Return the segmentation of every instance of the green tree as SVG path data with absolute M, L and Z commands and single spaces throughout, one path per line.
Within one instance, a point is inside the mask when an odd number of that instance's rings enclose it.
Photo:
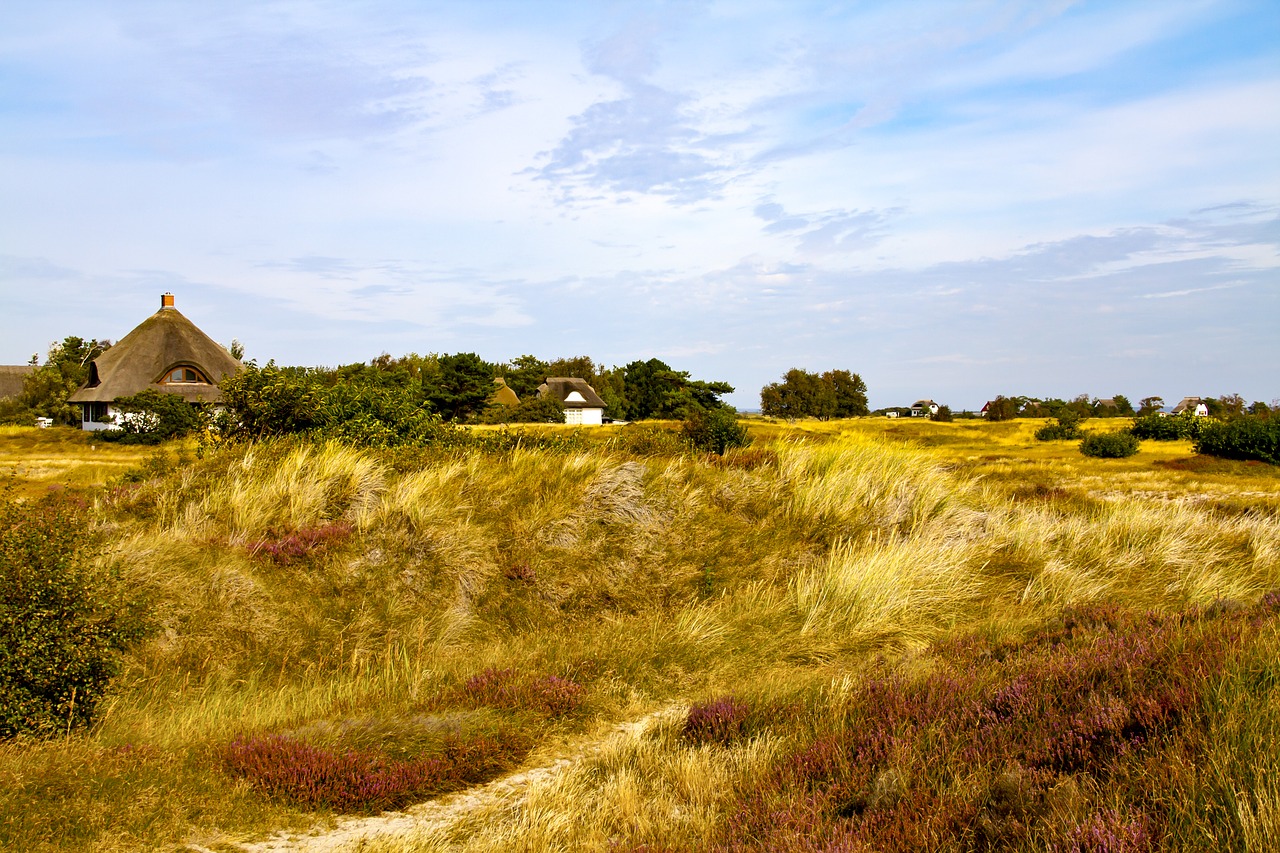
M 945 405 L 939 405 L 937 411 L 930 414 L 929 418 L 931 421 L 944 422 L 951 422 L 953 419 L 953 413 L 949 406 Z
M 429 384 L 424 382 L 425 397 L 435 411 L 445 420 L 464 421 L 484 411 L 493 390 L 492 378 L 495 374 L 495 367 L 481 359 L 476 353 L 459 353 L 438 357 L 439 377 Z
M 1163 398 L 1158 396 L 1150 396 L 1141 399 L 1137 415 L 1141 417 L 1155 413 L 1161 410 L 1164 406 Z
M 864 416 L 869 413 L 865 383 L 859 375 L 846 370 L 831 370 L 822 374 L 821 379 L 824 384 L 831 388 L 834 399 L 833 417 L 842 418 Z
M 1223 395 L 1216 399 L 1222 406 L 1223 411 L 1217 417 L 1233 418 L 1245 415 L 1246 405 L 1244 398 L 1240 394 L 1236 393 L 1235 394 Z
M 782 382 L 766 385 L 761 391 L 761 410 L 765 416 L 791 419 L 811 417 L 826 420 L 835 415 L 836 405 L 834 388 L 823 380 L 821 375 L 798 368 L 791 368 L 783 375 Z
M 734 390 L 729 383 L 692 380 L 687 372 L 676 371 L 659 359 L 654 358 L 647 361 L 634 361 L 623 369 L 623 396 L 626 408 L 625 417 L 629 420 L 682 417 L 692 411 L 716 408 L 724 405 L 719 397 Z
M 505 379 L 506 383 L 522 401 L 535 395 L 538 387 L 551 375 L 549 364 L 533 355 L 523 355 L 499 367 L 497 375 Z
M 45 364 L 26 378 L 19 401 L 36 415 L 51 418 L 60 423 L 76 426 L 80 421 L 79 411 L 76 406 L 68 402 L 68 398 L 88 380 L 91 361 L 111 346 L 110 340 L 85 339 L 75 336 L 69 336 L 61 342 L 51 345 Z
M 1113 397 L 1116 407 L 1116 412 L 1119 416 L 1126 417 L 1133 417 L 1135 413 L 1133 406 L 1127 397 L 1123 395 L 1118 394 Z
M 783 375 L 782 382 L 766 385 L 761 391 L 761 409 L 766 416 L 788 418 L 816 418 L 822 420 L 868 415 L 865 383 L 859 375 L 846 370 L 832 370 L 819 374 L 793 367 Z
M 987 404 L 986 418 L 990 421 L 999 421 L 1010 420 L 1017 417 L 1019 409 L 1018 402 L 1013 399 L 1000 395 Z

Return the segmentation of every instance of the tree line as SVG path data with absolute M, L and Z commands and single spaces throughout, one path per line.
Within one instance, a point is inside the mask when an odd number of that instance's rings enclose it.
M 1166 404 L 1161 396 L 1142 397 L 1137 408 L 1123 394 L 1107 399 L 1091 398 L 1085 393 L 1069 401 L 1058 399 L 1042 399 L 1023 396 L 998 396 L 986 405 L 986 418 L 993 421 L 1008 420 L 1018 417 L 1037 418 L 1057 418 L 1065 413 L 1079 419 L 1095 417 L 1143 417 L 1160 412 Z M 1247 406 L 1245 399 L 1238 394 L 1227 394 L 1216 397 L 1206 396 L 1199 399 L 1207 408 L 1210 418 L 1227 419 L 1246 414 L 1269 414 L 1270 406 L 1258 400 Z

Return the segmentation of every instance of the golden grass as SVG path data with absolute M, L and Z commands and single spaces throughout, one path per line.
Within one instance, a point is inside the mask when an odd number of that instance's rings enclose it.
M 417 713 L 433 696 L 487 667 L 566 673 L 589 687 L 588 714 L 567 727 L 590 731 L 661 706 L 723 692 L 813 694 L 855 676 L 871 655 L 913 651 L 953 631 L 1032 624 L 1075 602 L 1106 601 L 1165 611 L 1225 598 L 1251 602 L 1280 583 L 1280 479 L 1270 467 L 1193 461 L 1187 445 L 1149 443 L 1128 460 L 1086 460 L 1071 443 L 1033 441 L 1039 422 L 951 423 L 865 419 L 846 423 L 750 423 L 762 453 L 741 464 L 691 455 L 637 459 L 602 447 L 580 452 L 457 453 L 408 467 L 375 453 L 332 444 L 283 443 L 220 451 L 97 501 L 105 552 L 150 600 L 159 631 L 129 658 L 125 675 L 94 733 L 54 746 L 0 748 L 0 772 L 12 782 L 0 814 L 28 813 L 30 829 L 7 828 L 1 839 L 47 849 L 156 847 L 226 831 L 242 835 L 309 818 L 289 807 L 259 804 L 210 766 L 205 752 L 241 732 L 289 730 L 326 721 Z M 728 802 L 777 756 L 781 743 L 766 738 L 731 749 L 685 744 L 668 724 L 637 738 L 619 738 L 605 752 L 533 787 L 519 807 L 480 810 L 437 837 L 393 841 L 370 849 L 597 849 L 675 839 L 694 849 L 711 837 Z M 75 483 L 103 483 L 106 470 L 77 438 L 0 431 L 0 461 L 53 458 Z M 127 742 L 154 751 L 137 773 L 191 820 L 148 822 L 146 801 L 128 802 L 117 783 L 131 773 L 94 757 Z M 334 548 L 285 566 L 269 562 L 253 547 L 260 538 L 337 522 L 352 529 Z M 57 813 L 39 804 L 40 778 L 70 779 L 61 810 L 101 816 L 101 827 L 64 845 L 56 839 Z M 1240 794 L 1237 819 L 1255 839 L 1275 830 L 1276 790 L 1262 785 Z M 140 465 L 149 452 L 110 448 L 112 464 Z M 40 463 L 31 462 L 24 484 L 42 484 Z
M 99 486 L 139 466 L 157 451 L 153 449 L 118 445 L 104 442 L 83 431 L 66 427 L 39 428 L 15 426 L 0 426 L 0 482 L 10 480 L 16 497 L 27 498 L 39 497 L 51 490 L 65 488 L 80 490 Z M 177 456 L 179 448 L 165 448 L 165 454 Z

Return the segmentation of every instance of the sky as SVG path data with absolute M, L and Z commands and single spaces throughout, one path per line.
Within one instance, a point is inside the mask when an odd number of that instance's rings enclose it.
M 161 292 L 216 341 L 239 340 L 257 363 L 335 366 L 388 354 L 474 352 L 491 361 L 588 355 L 606 367 L 657 357 L 699 379 L 731 382 L 738 408 L 758 409 L 760 388 L 794 367 L 860 373 L 874 408 L 928 399 L 971 410 L 998 394 L 1057 398 L 1242 394 L 1248 401 L 1280 398 L 1280 2 L 1104 1 L 1100 2 L 633 2 L 529 0 L 190 3 L 50 1 L 0 4 L 0 363 L 21 364 L 68 335 L 118 339 L 157 309 Z

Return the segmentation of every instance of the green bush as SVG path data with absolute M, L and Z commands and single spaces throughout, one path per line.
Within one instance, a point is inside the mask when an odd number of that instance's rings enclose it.
M 745 427 L 737 420 L 736 411 L 726 407 L 721 407 L 702 412 L 693 412 L 684 421 L 682 431 L 686 439 L 694 449 L 723 455 L 726 449 L 733 447 L 744 447 L 750 444 L 751 439 Z
M 1217 421 L 1207 424 L 1193 445 L 1197 453 L 1225 458 L 1261 461 L 1280 466 L 1280 414 L 1272 413 L 1265 417 L 1252 416 L 1236 418 L 1225 422 Z
M 23 734 L 46 736 L 89 725 L 117 669 L 119 654 L 143 634 L 143 623 L 136 608 L 126 601 L 122 584 L 113 573 L 96 570 L 85 560 L 87 526 L 84 511 L 65 499 L 50 497 L 36 503 L 0 502 L 0 740 Z
M 1079 423 L 1082 419 L 1076 412 L 1065 410 L 1057 417 L 1057 423 L 1046 425 L 1035 432 L 1035 438 L 1042 441 L 1059 440 L 1077 440 L 1082 438 L 1083 434 L 1079 427 Z
M 129 444 L 156 445 L 168 440 L 203 430 L 209 423 L 208 410 L 203 406 L 190 404 L 178 395 L 159 392 L 153 389 L 147 389 L 135 395 L 117 399 L 114 404 L 115 409 L 122 413 L 115 428 L 103 431 L 98 435 L 105 440 Z
M 1208 418 L 1198 417 L 1188 411 L 1178 415 L 1164 416 L 1152 413 L 1136 419 L 1131 429 L 1134 436 L 1143 440 L 1167 441 L 1197 438 L 1205 428 L 1215 421 Z
M 1122 458 L 1134 455 L 1138 452 L 1139 443 L 1137 438 L 1128 431 L 1117 431 L 1119 432 L 1093 433 L 1086 436 L 1080 444 L 1080 452 L 1087 456 L 1102 458 Z

